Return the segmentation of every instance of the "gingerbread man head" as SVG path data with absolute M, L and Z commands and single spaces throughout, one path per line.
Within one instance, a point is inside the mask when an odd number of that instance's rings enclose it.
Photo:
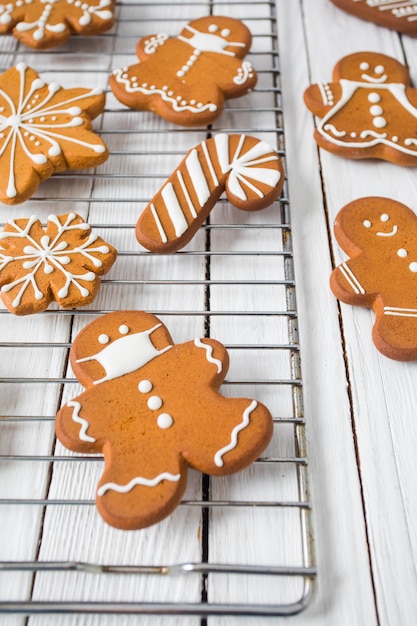
M 244 95 L 253 89 L 258 79 L 250 63 L 242 60 L 248 52 L 251 44 L 251 33 L 242 22 L 232 18 L 220 16 L 208 16 L 189 22 L 175 38 L 163 33 L 146 36 L 138 42 L 136 50 L 140 63 L 115 70 L 110 78 L 110 86 L 116 98 L 126 105 L 134 109 L 154 112 L 170 122 L 185 126 L 200 126 L 213 122 L 221 113 L 226 99 Z
M 136 311 L 123 311 L 108 314 L 94 321 L 77 336 L 71 351 L 71 363 L 77 377 L 86 388 L 85 392 L 65 405 L 58 413 L 56 425 L 57 434 L 62 443 L 72 450 L 80 452 L 103 452 L 105 460 L 105 469 L 98 486 L 96 501 L 100 513 L 109 524 L 123 529 L 138 529 L 162 520 L 178 505 L 185 490 L 188 466 L 213 475 L 227 474 L 242 469 L 255 460 L 267 445 L 272 435 L 272 418 L 266 407 L 252 399 L 223 397 L 218 390 L 228 370 L 228 355 L 223 345 L 211 339 L 198 339 L 181 344 L 174 344 L 166 328 L 159 319 L 150 314 Z
M 376 86 L 389 83 L 401 83 L 409 85 L 410 81 L 408 69 L 402 64 L 394 58 L 380 53 L 368 52 L 358 52 L 349 55 L 341 59 L 335 66 L 333 72 L 333 80 L 337 81 L 341 79 L 372 84 Z
M 370 307 L 375 311 L 376 319 L 373 329 L 373 339 L 378 349 L 388 357 L 399 360 L 413 360 L 417 358 L 417 217 L 411 209 L 391 199 L 379 197 L 360 198 L 348 204 L 337 215 L 334 228 L 336 237 L 343 250 L 351 257 L 335 269 L 331 277 L 331 287 L 337 298 L 347 303 Z

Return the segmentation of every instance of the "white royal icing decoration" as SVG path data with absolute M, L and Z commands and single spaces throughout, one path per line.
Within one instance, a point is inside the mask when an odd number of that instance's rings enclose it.
M 204 349 L 206 353 L 206 357 L 207 361 L 217 366 L 217 371 L 219 374 L 222 370 L 222 362 L 218 359 L 213 357 L 213 348 L 211 345 L 203 343 L 200 338 L 196 338 L 193 343 L 197 346 L 196 347 Z
M 169 472 L 163 472 L 152 479 L 139 476 L 134 478 L 128 483 L 125 485 L 121 485 L 113 482 L 105 483 L 98 489 L 97 494 L 99 496 L 103 496 L 109 489 L 120 493 L 127 493 L 133 489 L 136 486 L 155 487 L 164 480 L 172 482 L 177 482 L 181 479 L 181 474 L 173 474 Z
M 389 11 L 396 19 L 404 19 L 407 21 L 415 21 L 417 18 L 417 3 L 410 0 L 352 0 L 352 2 L 366 2 L 367 5 L 371 6 L 380 11 Z
M 39 221 L 37 217 L 33 216 L 27 220 L 26 226 L 22 229 L 13 219 L 8 222 L 15 230 L 0 232 L 0 240 L 12 238 L 27 239 L 28 243 L 23 249 L 24 255 L 14 257 L 5 255 L 0 250 L 0 271 L 11 262 L 24 261 L 22 267 L 29 271 L 23 276 L 2 286 L 1 291 L 6 293 L 21 283 L 22 286 L 13 302 L 14 308 L 18 306 L 25 291 L 32 285 L 36 299 L 41 300 L 45 295 L 39 289 L 36 278 L 38 271 L 42 269 L 47 275 L 59 270 L 65 277 L 65 283 L 58 293 L 59 298 L 67 297 L 71 284 L 77 288 L 82 297 L 87 297 L 90 292 L 79 281 L 93 282 L 96 278 L 96 273 L 88 271 L 83 274 L 75 274 L 67 269 L 74 260 L 74 255 L 80 255 L 97 267 L 102 266 L 102 261 L 94 255 L 98 253 L 108 253 L 109 249 L 107 245 L 97 246 L 92 245 L 98 239 L 97 235 L 91 233 L 88 238 L 79 245 L 71 248 L 65 240 L 65 234 L 70 231 L 77 230 L 84 231 L 90 228 L 88 224 L 84 222 L 72 224 L 77 215 L 72 213 L 67 216 L 66 222 L 62 225 L 56 216 L 50 215 L 47 220 L 54 223 L 58 231 L 52 240 L 45 234 L 38 243 L 30 234 L 32 226 Z
M 164 430 L 170 428 L 173 424 L 173 420 L 172 416 L 167 413 L 162 413 L 158 416 L 157 421 L 157 426 Z
M 38 9 L 39 17 L 30 23 L 24 18 L 17 22 L 15 29 L 20 32 L 24 32 L 33 31 L 32 36 L 35 41 L 40 41 L 44 39 L 47 33 L 61 33 L 65 31 L 67 27 L 64 22 L 54 22 L 55 16 L 55 9 L 60 8 L 64 5 L 68 14 L 74 13 L 74 17 L 81 12 L 78 21 L 81 27 L 90 25 L 93 15 L 105 22 L 113 19 L 113 12 L 106 8 L 111 6 L 111 0 L 101 0 L 98 5 L 86 0 L 44 0 L 40 0 Z M 5 6 L 0 6 L 0 23 L 9 25 L 14 17 L 13 12 L 20 12 L 22 5 L 32 5 L 31 10 L 33 11 L 34 0 L 12 0 Z M 72 6 L 75 10 L 71 11 Z
M 152 390 L 153 386 L 152 382 L 149 380 L 143 379 L 145 380 L 140 381 L 138 385 L 138 390 L 142 393 L 148 393 Z
M 354 274 L 346 262 L 339 266 L 339 270 L 342 274 L 351 287 L 354 292 L 359 295 L 360 294 L 364 295 L 366 292 L 358 279 Z
M 62 151 L 59 140 L 75 144 L 91 150 L 97 154 L 105 152 L 105 147 L 101 144 L 92 144 L 78 139 L 69 134 L 63 135 L 56 131 L 62 128 L 72 128 L 82 126 L 85 122 L 80 116 L 82 109 L 74 104 L 102 92 L 95 89 L 52 105 L 48 104 L 55 94 L 63 88 L 55 83 L 47 85 L 47 94 L 43 93 L 42 100 L 37 99 L 38 92 L 46 86 L 40 78 L 36 78 L 30 85 L 26 85 L 26 72 L 27 66 L 23 63 L 18 63 L 15 68 L 19 76 L 19 100 L 16 104 L 5 90 L 0 89 L 0 95 L 8 104 L 10 111 L 8 115 L 0 111 L 0 160 L 10 145 L 10 155 L 8 164 L 2 164 L 3 171 L 8 169 L 7 197 L 14 198 L 17 194 L 15 175 L 16 166 L 15 161 L 17 144 L 19 145 L 28 158 L 36 165 L 42 165 L 47 163 L 49 157 L 57 157 Z M 40 143 L 40 150 L 32 152 L 28 145 L 32 137 Z M 44 144 L 49 144 L 49 150 Z M 31 105 L 32 100 L 37 103 Z
M 206 141 L 201 142 L 201 153 L 196 148 L 192 149 L 185 159 L 185 170 L 191 182 L 187 185 L 181 170 L 184 165 L 180 165 L 176 172 L 178 181 L 167 183 L 149 206 L 158 230 L 159 236 L 162 242 L 166 243 L 169 239 L 162 225 L 161 215 L 165 212 L 174 228 L 176 237 L 180 237 L 190 227 L 183 210 L 190 210 L 191 218 L 196 219 L 215 189 L 225 185 L 225 175 L 227 175 L 227 185 L 231 192 L 242 201 L 247 200 L 247 196 L 242 184 L 253 190 L 260 199 L 265 196 L 256 183 L 262 183 L 273 189 L 280 180 L 281 174 L 277 168 L 256 167 L 261 164 L 278 160 L 278 156 L 266 142 L 260 140 L 250 149 L 246 153 L 242 154 L 246 139 L 246 135 L 241 135 L 238 145 L 231 160 L 229 156 L 229 136 L 225 134 L 219 134 L 214 136 L 214 143 L 218 164 L 210 156 Z M 181 205 L 178 193 L 185 197 L 186 206 Z M 192 195 L 197 197 L 195 201 L 191 200 Z M 210 173 L 206 176 L 205 170 Z
M 162 324 L 158 324 L 148 330 L 123 336 L 117 339 L 108 345 L 102 350 L 96 354 L 76 360 L 80 363 L 94 360 L 98 361 L 107 374 L 101 379 L 94 381 L 94 384 L 99 384 L 119 377 L 139 369 L 155 358 L 172 348 L 172 344 L 158 351 L 151 342 L 150 335 Z
M 80 403 L 74 400 L 67 403 L 67 407 L 73 408 L 72 416 L 72 420 L 77 423 L 81 425 L 79 435 L 79 439 L 86 442 L 95 442 L 96 440 L 95 438 L 87 434 L 87 431 L 90 425 L 88 421 L 80 416 L 79 413 L 82 407 Z
M 254 73 L 253 72 L 253 68 L 250 62 L 244 61 L 237 71 L 237 75 L 233 78 L 233 82 L 238 85 L 244 84 L 249 78 L 253 78 Z
M 237 447 L 238 439 L 238 433 L 244 429 L 249 425 L 250 421 L 250 414 L 257 408 L 257 403 L 254 399 L 251 404 L 246 408 L 243 414 L 241 423 L 236 426 L 232 431 L 231 436 L 230 443 L 220 449 L 215 453 L 214 457 L 214 461 L 217 466 L 220 467 L 224 466 L 223 456 L 228 452 Z
M 338 146 L 352 148 L 369 148 L 379 144 L 390 146 L 405 154 L 416 156 L 417 152 L 409 147 L 417 144 L 417 140 L 413 136 L 405 137 L 400 143 L 398 136 L 389 137 L 386 132 L 378 132 L 370 128 L 358 129 L 354 141 L 344 140 L 346 133 L 342 128 L 336 128 L 331 119 L 347 105 L 357 90 L 363 89 L 370 90 L 368 97 L 369 102 L 378 102 L 383 98 L 387 98 L 399 105 L 414 118 L 417 126 L 417 110 L 408 99 L 406 92 L 406 85 L 399 83 L 374 84 L 369 82 L 371 78 L 366 75 L 366 82 L 353 81 L 345 79 L 339 80 L 342 90 L 341 98 L 327 113 L 320 121 L 317 127 L 318 132 L 332 143 Z M 371 112 L 371 124 L 378 129 L 383 129 L 388 125 L 388 121 L 383 117 Z

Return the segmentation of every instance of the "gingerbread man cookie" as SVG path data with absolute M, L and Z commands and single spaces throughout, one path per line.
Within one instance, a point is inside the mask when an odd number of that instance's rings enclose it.
M 380 53 L 358 52 L 345 57 L 337 63 L 334 69 L 332 82 L 312 85 L 305 91 L 304 98 L 307 107 L 316 115 L 321 118 L 315 130 L 314 136 L 319 146 L 338 155 L 354 159 L 369 158 L 377 158 L 406 166 L 417 166 L 417 89 L 411 88 L 408 69 L 395 59 Z
M 224 190 L 229 201 L 239 209 L 250 211 L 263 209 L 268 206 L 280 195 L 284 182 L 284 173 L 282 164 L 275 150 L 267 143 L 252 136 L 218 134 L 191 149 L 180 164 L 145 208 L 138 221 L 136 228 L 136 235 L 139 242 L 148 249 L 155 252 L 173 252 L 186 245 L 204 221 Z
M 251 33 L 241 21 L 228 17 L 208 16 L 193 21 L 186 25 L 177 38 L 169 37 L 165 34 L 150 35 L 141 39 L 137 45 L 137 54 L 141 63 L 113 71 L 110 81 L 110 86 L 116 98 L 132 109 L 153 111 L 172 123 L 185 126 L 205 125 L 214 121 L 222 112 L 225 99 L 241 96 L 253 89 L 258 79 L 250 63 L 242 60 L 248 52 L 251 44 Z
M 417 217 L 413 211 L 403 204 L 387 198 L 379 197 L 366 197 L 354 201 L 345 206 L 336 217 L 334 229 L 337 240 L 344 251 L 349 255 L 349 259 L 340 265 L 333 271 L 330 282 L 332 290 L 336 297 L 345 303 L 373 308 L 376 318 L 372 334 L 375 345 L 382 354 L 396 360 L 408 361 L 417 359 Z
M 41 182 L 56 172 L 68 169 L 83 169 L 102 164 L 108 157 L 107 145 L 92 131 L 91 120 L 104 111 L 105 95 L 101 90 L 80 88 L 63 89 L 58 83 L 45 83 L 34 70 L 21 62 L 0 76 L 0 201 L 9 204 L 17 204 L 30 198 Z
M 77 452 L 104 454 L 105 468 L 96 493 L 97 508 L 106 522 L 118 528 L 135 529 L 146 527 L 163 519 L 179 504 L 185 489 L 188 466 L 212 475 L 228 474 L 242 469 L 255 460 L 266 447 L 272 435 L 273 421 L 267 408 L 255 400 L 243 398 L 226 398 L 219 393 L 219 388 L 227 373 L 229 356 L 223 345 L 212 339 L 203 338 L 175 345 L 166 327 L 154 315 L 138 311 L 119 311 L 99 317 L 82 330 L 73 343 L 70 358 L 75 375 L 87 390 L 61 408 L 56 419 L 56 434 L 64 445 Z
M 12 32 L 19 41 L 33 48 L 45 49 L 57 46 L 66 42 L 72 33 L 87 35 L 99 34 L 111 28 L 114 22 L 114 0 L 0 0 L 0 34 Z
M 412 0 L 331 0 L 333 4 L 351 14 L 379 25 L 401 32 L 411 35 L 417 35 L 417 3 Z
M 36 216 L 8 221 L 0 235 L 0 291 L 3 302 L 11 312 L 20 315 L 32 314 L 45 310 L 53 300 L 65 309 L 88 304 L 94 299 L 100 284 L 99 276 L 109 271 L 116 258 L 116 250 L 95 234 L 81 216 L 74 213 L 59 216 L 50 215 L 45 229 Z

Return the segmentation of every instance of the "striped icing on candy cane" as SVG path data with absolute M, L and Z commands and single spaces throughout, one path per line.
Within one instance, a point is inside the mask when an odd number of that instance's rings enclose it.
M 136 235 L 139 242 L 152 251 L 171 252 L 177 250 L 185 245 L 204 221 L 221 194 L 225 191 L 231 203 L 243 210 L 258 210 L 271 204 L 280 194 L 284 180 L 282 164 L 275 150 L 265 142 L 251 136 L 219 134 L 201 143 L 191 150 L 147 206 L 137 224 Z

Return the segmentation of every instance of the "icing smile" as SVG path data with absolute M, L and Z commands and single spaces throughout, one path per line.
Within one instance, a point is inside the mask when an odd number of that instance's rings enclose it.
M 376 232 L 376 235 L 386 237 L 390 237 L 396 235 L 398 231 L 398 226 L 396 225 L 394 225 L 391 231 L 387 232 L 380 231 Z
M 379 78 L 370 76 L 367 74 L 362 74 L 361 77 L 364 80 L 368 82 L 376 84 L 380 84 L 386 82 L 388 78 L 386 74 L 385 74 L 380 77 Z

